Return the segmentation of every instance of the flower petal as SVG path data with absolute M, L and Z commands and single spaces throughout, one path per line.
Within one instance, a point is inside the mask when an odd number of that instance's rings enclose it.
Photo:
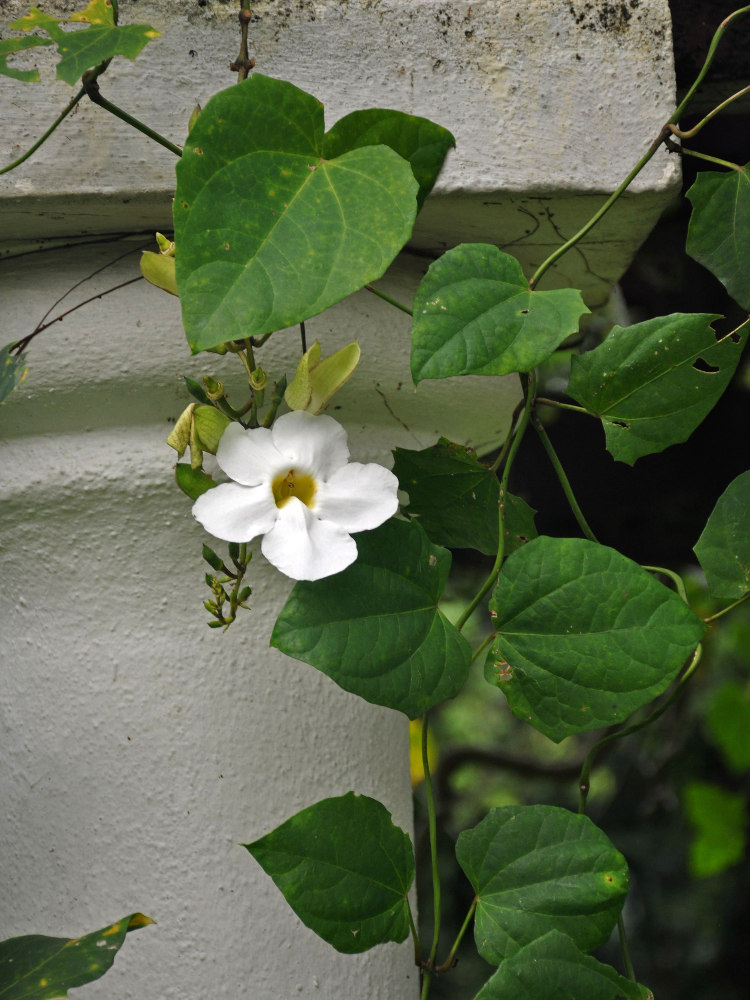
M 216 456 L 219 465 L 229 477 L 244 486 L 254 487 L 271 480 L 273 476 L 279 472 L 287 460 L 275 447 L 272 438 L 272 432 L 266 428 L 245 429 L 239 423 L 233 422 L 224 431 L 218 445 Z
M 295 466 L 312 475 L 317 479 L 325 479 L 336 470 L 344 466 L 349 456 L 346 432 L 338 422 L 326 415 L 315 416 L 305 411 L 295 411 L 278 418 L 272 429 L 273 443 Z
M 356 543 L 347 532 L 330 522 L 318 520 L 300 500 L 293 496 L 279 511 L 279 516 L 273 528 L 264 536 L 261 546 L 262 554 L 281 572 L 293 579 L 312 581 L 340 572 L 356 560 L 357 554 Z
M 233 483 L 225 483 L 208 490 L 197 499 L 192 509 L 194 517 L 215 537 L 234 542 L 246 542 L 272 529 L 279 513 L 269 486 L 246 487 Z
M 327 481 L 318 484 L 313 513 L 325 521 L 330 521 L 347 531 L 353 532 L 372 529 L 380 525 L 394 514 L 398 507 L 397 491 L 399 482 L 394 474 L 378 464 L 351 463 L 336 471 Z

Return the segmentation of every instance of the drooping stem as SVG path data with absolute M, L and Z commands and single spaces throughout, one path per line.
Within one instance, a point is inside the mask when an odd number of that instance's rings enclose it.
M 705 125 L 714 117 L 720 113 L 733 102 L 750 92 L 750 84 L 729 97 L 709 112 L 705 117 L 689 130 L 682 131 L 675 125 L 670 123 L 670 131 L 675 135 L 681 139 L 688 139 L 693 137 L 700 132 Z
M 599 752 L 603 747 L 617 739 L 630 735 L 649 725 L 661 716 L 676 700 L 680 695 L 684 687 L 699 665 L 702 654 L 702 647 L 699 643 L 689 665 L 682 676 L 677 682 L 672 692 L 659 707 L 641 721 L 625 727 L 607 735 L 595 743 L 587 755 L 582 766 L 579 778 L 579 814 L 585 814 L 587 800 L 590 787 L 590 775 L 592 767 Z
M 494 564 L 489 575 L 478 592 L 456 622 L 456 627 L 460 632 L 482 600 L 495 583 L 504 559 L 505 540 L 504 523 L 504 507 L 510 473 L 513 463 L 530 420 L 534 397 L 536 382 L 535 376 L 532 372 L 525 380 L 525 401 L 524 410 L 510 448 L 501 479 L 498 509 L 499 529 L 498 548 Z
M 67 116 L 69 115 L 86 93 L 85 89 L 81 87 L 62 112 L 36 142 L 19 157 L 11 163 L 0 169 L 0 175 L 9 172 L 27 160 L 52 134 Z
M 535 412 L 532 418 L 532 423 L 554 468 L 572 512 L 584 536 L 594 542 L 598 542 L 596 537 L 585 518 L 576 499 L 566 473 L 543 426 Z
M 621 912 L 618 916 L 618 932 L 619 942 L 627 977 L 631 982 L 636 982 L 636 977 L 629 950 L 627 942 L 624 922 Z
M 125 111 L 103 97 L 100 91 L 96 78 L 95 71 L 89 71 L 83 75 L 82 81 L 84 91 L 91 101 L 109 112 L 145 135 L 149 138 L 168 149 L 178 157 L 182 157 L 182 149 Z
M 665 567 L 646 565 L 642 565 L 642 568 L 647 571 L 663 575 L 669 578 L 674 584 L 676 591 L 685 603 L 688 603 L 687 595 L 685 585 L 683 579 L 675 572 Z

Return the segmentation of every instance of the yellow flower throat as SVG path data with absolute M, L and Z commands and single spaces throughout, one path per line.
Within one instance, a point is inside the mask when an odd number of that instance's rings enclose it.
M 316 491 L 316 483 L 314 478 L 307 474 L 299 472 L 293 468 L 275 477 L 272 483 L 272 491 L 275 503 L 278 508 L 282 508 L 291 497 L 296 497 L 309 508 L 312 506 Z

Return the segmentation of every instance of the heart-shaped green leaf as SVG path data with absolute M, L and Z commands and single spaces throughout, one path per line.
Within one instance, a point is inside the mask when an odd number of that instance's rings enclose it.
M 738 171 L 732 170 L 726 173 L 714 171 L 701 171 L 686 195 L 693 205 L 686 245 L 687 253 L 713 273 L 722 283 L 730 294 L 745 310 L 750 311 L 750 271 L 747 263 L 750 258 L 750 163 Z
M 442 127 L 426 119 L 392 110 L 380 109 L 357 110 L 339 120 L 325 136 L 323 151 L 326 159 L 332 159 L 350 150 L 365 146 L 386 145 L 408 161 L 419 184 L 417 198 L 419 209 L 433 186 L 439 174 L 448 151 L 456 145 L 452 134 Z
M 489 962 L 497 965 L 529 943 L 555 929 L 567 934 L 582 951 L 589 951 L 606 942 L 616 922 L 628 890 L 628 870 L 625 860 L 606 836 L 588 818 L 554 806 L 511 806 L 493 809 L 476 827 L 459 834 L 455 853 L 478 898 L 474 930 L 478 952 Z
M 705 631 L 705 625 L 678 596 L 622 554 L 587 540 L 539 537 L 516 551 L 504 565 L 489 605 L 498 635 L 486 667 L 487 679 L 504 691 L 513 712 L 556 742 L 571 734 L 618 723 L 663 692 L 692 653 Z
M 572 289 L 532 292 L 517 260 L 490 244 L 463 244 L 448 251 L 432 264 L 417 291 L 413 304 L 411 371 L 415 384 L 424 379 L 441 378 L 464 374 L 498 375 L 529 371 L 546 359 L 566 338 L 577 330 L 580 317 L 588 311 L 578 291 Z
M 394 472 L 402 489 L 409 494 L 408 514 L 419 518 L 419 522 L 435 543 L 451 548 L 473 548 L 487 554 L 496 554 L 498 547 L 499 515 L 499 482 L 495 473 L 480 463 L 471 449 L 441 439 L 438 444 L 420 451 L 398 448 L 394 450 Z M 536 534 L 533 510 L 520 498 L 507 494 L 505 500 L 505 554 L 509 554 Z
M 214 96 L 198 116 L 178 166 L 174 207 L 177 277 L 187 338 L 194 352 L 234 339 L 267 333 L 307 319 L 382 275 L 410 235 L 416 213 L 417 183 L 408 162 L 387 146 L 368 146 L 344 152 L 332 160 L 324 157 L 323 107 L 317 99 L 288 83 L 256 75 Z
M 413 881 L 415 866 L 413 850 L 408 835 L 394 824 L 385 807 L 375 799 L 350 793 L 341 797 L 326 799 L 296 814 L 275 830 L 246 847 L 275 883 L 291 907 L 304 923 L 340 952 L 357 953 L 389 941 L 401 942 L 408 936 L 410 927 L 407 894 Z
M 655 1000 L 650 990 L 619 975 L 614 969 L 581 952 L 567 935 L 554 930 L 525 947 L 503 963 L 473 1000 L 573 1000 Z
M 568 392 L 590 412 L 602 418 L 607 448 L 616 460 L 632 464 L 641 456 L 660 451 L 672 444 L 685 441 L 711 410 L 727 386 L 738 364 L 750 327 L 748 323 L 718 340 L 711 326 L 718 316 L 711 314 L 672 314 L 623 328 L 615 326 L 604 341 L 595 349 L 573 359 Z
M 274 627 L 270 643 L 289 655 L 315 666 L 343 688 L 373 703 L 396 709 L 414 719 L 440 702 L 454 696 L 466 680 L 471 656 L 469 644 L 437 607 L 450 568 L 450 552 L 432 544 L 418 523 L 390 520 L 377 529 L 357 534 L 358 560 L 341 573 L 316 582 L 297 582 Z
M 50 1000 L 67 997 L 69 989 L 81 986 L 100 978 L 111 966 L 128 932 L 154 923 L 149 917 L 137 913 L 123 918 L 114 924 L 79 938 L 70 939 L 31 935 L 13 938 L 0 942 L 0 996 L 5 1000 Z
M 694 549 L 705 574 L 710 592 L 714 597 L 736 601 L 750 591 L 750 471 L 746 471 L 733 480 L 718 500 Z

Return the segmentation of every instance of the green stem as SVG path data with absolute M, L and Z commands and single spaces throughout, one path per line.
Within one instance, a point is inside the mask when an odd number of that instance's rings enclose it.
M 544 397 L 537 396 L 535 402 L 538 403 L 585 414 L 590 416 L 594 416 L 590 412 L 583 407 L 573 404 L 569 404 L 556 400 Z
M 678 147 L 680 153 L 684 156 L 691 156 L 743 174 L 743 167 L 733 162 L 724 160 L 711 155 L 700 152 L 683 147 Z
M 726 29 L 730 26 L 731 22 L 749 12 L 750 12 L 750 4 L 733 12 L 723 20 L 714 35 L 702 68 L 686 95 L 669 120 L 669 124 L 676 124 L 691 100 L 708 71 L 715 55 L 719 43 Z
M 441 917 L 441 888 L 438 868 L 436 811 L 429 763 L 428 746 L 429 718 L 427 712 L 422 719 L 422 738 L 421 745 L 428 813 L 428 822 L 432 872 L 434 913 L 433 938 L 428 960 L 428 970 L 432 970 L 438 946 Z
M 625 930 L 624 922 L 621 912 L 618 916 L 618 933 L 620 946 L 626 973 L 628 979 L 633 982 L 637 982 L 627 942 Z
M 369 284 L 364 286 L 366 290 L 371 292 L 385 301 L 407 314 L 413 317 L 413 310 L 399 302 L 390 296 Z
M 505 537 L 504 526 L 504 502 L 510 473 L 513 463 L 530 420 L 532 407 L 534 399 L 535 377 L 533 373 L 528 376 L 525 388 L 526 395 L 524 411 L 512 442 L 501 480 L 498 508 L 499 528 L 498 550 L 491 572 L 478 592 L 456 622 L 456 627 L 458 631 L 462 629 L 484 597 L 494 584 L 501 568 L 504 556 Z
M 19 157 L 11 163 L 0 169 L 0 175 L 8 172 L 15 168 L 27 160 L 49 137 L 75 107 L 86 93 L 85 89 L 82 87 L 71 100 L 62 112 L 35 143 Z
M 493 631 L 482 642 L 472 654 L 471 663 L 474 663 L 484 651 L 495 639 L 497 633 Z
M 415 964 L 419 967 L 421 964 L 421 949 L 416 926 L 409 901 L 407 896 L 407 911 L 411 935 L 413 940 Z
M 688 603 L 687 595 L 683 579 L 675 572 L 667 568 L 658 566 L 642 565 L 643 570 L 667 576 L 674 584 L 676 590 L 684 602 Z
M 672 692 L 659 707 L 643 720 L 625 727 L 604 737 L 595 743 L 587 755 L 582 766 L 579 778 L 579 814 L 584 814 L 590 786 L 590 772 L 597 755 L 602 748 L 615 740 L 632 734 L 649 725 L 661 716 L 674 702 L 678 698 L 687 682 L 694 673 L 700 662 L 702 654 L 702 646 L 698 645 L 693 655 L 692 660 L 682 676 L 677 682 Z
M 101 95 L 98 84 L 93 76 L 93 70 L 91 77 L 87 72 L 82 78 L 83 88 L 90 100 L 172 152 L 178 157 L 182 157 L 182 149 L 146 125 L 106 99 Z
M 709 623 L 721 617 L 725 614 L 742 604 L 746 602 L 750 599 L 750 592 L 718 612 L 705 618 L 706 623 Z
M 678 106 L 644 155 L 614 192 L 580 230 L 547 258 L 534 273 L 529 282 L 530 289 L 535 288 L 544 273 L 591 230 L 609 210 L 650 160 L 672 130 L 671 126 L 677 123 L 709 69 L 721 37 L 732 21 L 750 11 L 750 4 L 732 13 L 723 21 L 713 37 L 705 62 L 699 74 L 683 100 Z
M 734 101 L 749 93 L 750 93 L 750 84 L 729 97 L 716 107 L 691 129 L 684 131 L 680 130 L 676 125 L 671 125 L 670 131 L 675 135 L 681 139 L 688 139 L 693 137 L 700 132 L 705 125 Z
M 457 951 L 474 915 L 478 902 L 478 897 L 475 897 L 445 962 L 436 968 L 436 972 L 441 973 L 445 972 L 452 968 L 454 964 Z
M 512 415 L 510 428 L 508 434 L 496 459 L 489 468 L 492 472 L 496 473 L 503 464 L 507 456 L 514 438 L 514 432 L 519 416 L 523 412 L 526 400 L 522 400 L 516 407 Z
M 532 417 L 532 423 L 554 468 L 572 512 L 584 536 L 594 543 L 598 541 L 595 535 L 588 524 L 578 504 L 567 476 L 550 440 L 536 413 Z

